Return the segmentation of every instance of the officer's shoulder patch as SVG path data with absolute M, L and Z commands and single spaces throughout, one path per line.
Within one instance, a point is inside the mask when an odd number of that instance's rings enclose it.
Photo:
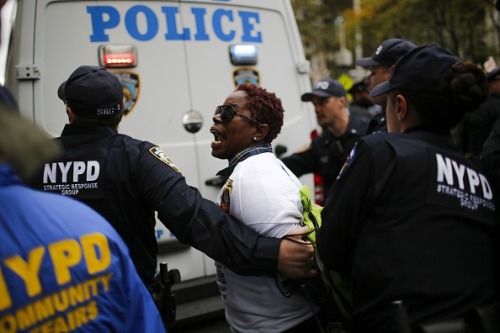
M 160 147 L 156 146 L 154 146 L 149 149 L 149 151 L 150 153 L 162 162 L 164 163 L 176 171 L 176 172 L 180 172 L 178 168 L 174 165 L 167 155 L 162 151 Z

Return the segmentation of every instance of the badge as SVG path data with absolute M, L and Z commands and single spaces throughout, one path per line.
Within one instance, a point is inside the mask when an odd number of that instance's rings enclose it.
M 223 188 L 222 193 L 220 200 L 220 207 L 227 213 L 231 212 L 230 211 L 230 200 L 232 189 L 232 185 L 233 181 L 230 179 L 228 179 L 225 184 Z
M 259 86 L 260 84 L 260 76 L 257 70 L 253 69 L 254 68 L 242 67 L 244 68 L 240 68 L 233 71 L 233 75 L 234 83 L 236 87 L 240 85 L 241 84 L 246 84 L 248 83 L 253 84 Z
M 140 87 L 140 79 L 138 74 L 133 72 L 125 71 L 120 72 L 112 72 L 117 76 L 123 87 L 124 101 L 124 115 L 127 116 L 133 109 L 139 97 Z
M 170 167 L 177 172 L 179 172 L 179 170 L 172 162 L 169 158 L 158 146 L 155 146 L 149 149 L 150 153 L 162 162 L 169 166 Z

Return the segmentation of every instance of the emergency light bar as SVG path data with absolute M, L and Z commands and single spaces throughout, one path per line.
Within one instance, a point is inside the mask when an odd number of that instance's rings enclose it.
M 101 66 L 109 68 L 116 68 L 133 67 L 137 66 L 137 50 L 135 46 L 126 44 L 120 45 L 114 44 L 116 45 L 103 45 L 99 46 L 99 62 Z
M 231 63 L 234 65 L 256 65 L 258 60 L 257 57 L 257 48 L 255 45 L 243 44 L 235 44 L 229 46 L 229 51 Z

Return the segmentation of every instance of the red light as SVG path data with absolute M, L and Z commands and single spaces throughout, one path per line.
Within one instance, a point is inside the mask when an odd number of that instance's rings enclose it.
M 138 59 L 137 54 L 137 50 L 135 46 L 127 44 L 110 44 L 108 45 L 103 45 L 99 46 L 99 62 L 101 66 L 111 68 L 128 68 L 137 66 Z
M 134 54 L 105 54 L 104 57 L 104 65 L 107 66 L 113 67 L 116 65 L 130 65 L 135 63 L 135 58 Z

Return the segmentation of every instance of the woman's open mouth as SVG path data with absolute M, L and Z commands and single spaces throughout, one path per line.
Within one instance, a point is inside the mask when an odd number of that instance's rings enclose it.
M 214 137 L 214 140 L 212 140 L 211 145 L 211 147 L 215 147 L 223 143 L 224 140 L 225 142 L 225 138 L 220 132 L 213 128 L 212 127 L 210 131 Z

